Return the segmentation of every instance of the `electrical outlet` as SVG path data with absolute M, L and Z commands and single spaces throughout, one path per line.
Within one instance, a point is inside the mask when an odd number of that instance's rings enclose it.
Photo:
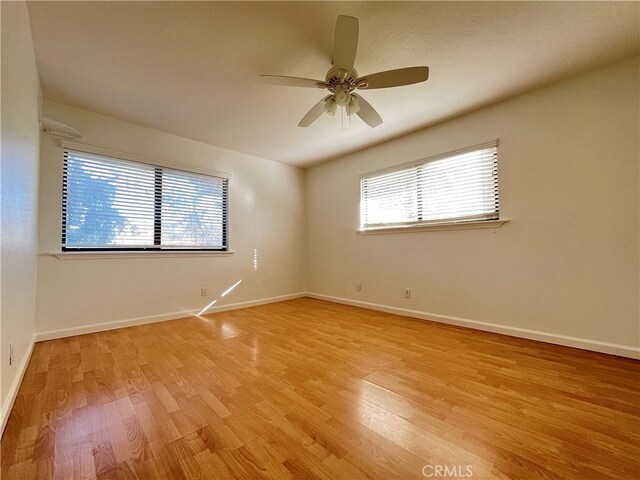
M 356 291 L 360 292 L 362 289 L 362 284 L 360 283 L 356 283 Z
M 9 366 L 13 365 L 12 364 L 13 358 L 13 342 L 10 342 L 9 345 Z
M 206 288 L 201 288 L 201 295 L 202 297 L 206 297 L 208 295 L 207 290 Z
M 408 298 L 407 299 L 411 298 L 411 290 L 408 288 L 404 288 L 404 298 Z

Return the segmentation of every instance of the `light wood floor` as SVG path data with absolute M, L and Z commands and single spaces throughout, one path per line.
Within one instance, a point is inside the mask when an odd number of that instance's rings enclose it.
M 270 305 L 45 342 L 37 344 L 1 443 L 2 479 L 226 479 L 276 478 L 281 479 L 424 479 L 423 472 L 435 476 L 437 466 L 468 479 L 638 479 L 640 474 L 640 362 L 417 320 L 314 300 L 302 299 Z

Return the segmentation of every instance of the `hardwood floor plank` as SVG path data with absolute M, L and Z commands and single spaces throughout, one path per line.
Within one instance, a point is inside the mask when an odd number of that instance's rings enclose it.
M 95 479 L 332 479 L 423 479 L 424 466 L 470 467 L 477 479 L 550 479 L 603 480 L 636 479 L 640 470 L 640 362 L 632 360 L 423 321 L 305 298 L 268 305 L 37 343 L 0 445 L 2 479 Z
M 235 478 L 228 468 L 220 458 L 218 455 L 209 451 L 204 451 L 195 455 L 194 457 L 200 466 L 204 478 L 210 479 L 231 480 L 235 480 Z

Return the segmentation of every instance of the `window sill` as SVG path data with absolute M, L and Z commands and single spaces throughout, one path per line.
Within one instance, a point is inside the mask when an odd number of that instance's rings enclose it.
M 229 256 L 236 252 L 230 249 L 229 251 L 146 251 L 125 251 L 109 252 L 105 251 L 101 252 L 96 251 L 90 252 L 50 252 L 41 255 L 53 256 L 60 260 L 104 259 L 125 258 L 129 259 L 134 258 L 170 258 L 174 257 L 178 258 L 191 257 L 218 256 Z
M 411 233 L 435 231 L 456 230 L 483 229 L 495 229 L 500 227 L 509 221 L 509 219 L 501 219 L 499 220 L 463 222 L 447 222 L 431 224 L 419 225 L 387 227 L 381 227 L 362 230 L 357 230 L 359 235 L 391 234 L 400 233 Z

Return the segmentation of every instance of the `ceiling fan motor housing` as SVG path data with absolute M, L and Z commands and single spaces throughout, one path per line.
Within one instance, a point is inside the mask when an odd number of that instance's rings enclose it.
M 337 67 L 333 67 L 327 72 L 326 79 L 327 88 L 333 95 L 333 99 L 338 106 L 347 107 L 352 100 L 351 92 L 356 89 L 357 72 L 354 68 L 348 70 Z
M 332 67 L 327 73 L 325 83 L 329 85 L 328 89 L 333 92 L 338 86 L 343 85 L 347 86 L 349 92 L 356 88 L 356 81 L 358 77 L 357 71 L 353 68 L 349 70 L 338 67 Z

